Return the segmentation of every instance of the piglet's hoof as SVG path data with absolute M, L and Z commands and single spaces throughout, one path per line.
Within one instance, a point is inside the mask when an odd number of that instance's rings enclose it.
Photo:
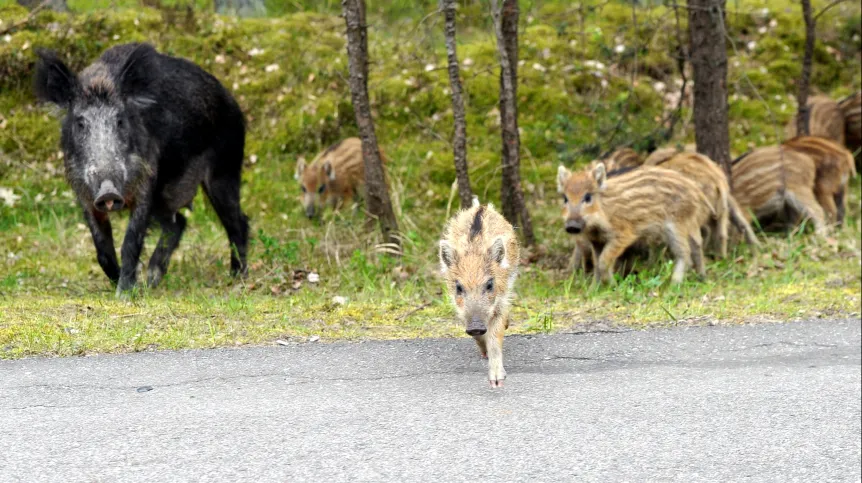
M 480 358 L 482 359 L 486 359 L 488 358 L 486 353 L 480 353 Z

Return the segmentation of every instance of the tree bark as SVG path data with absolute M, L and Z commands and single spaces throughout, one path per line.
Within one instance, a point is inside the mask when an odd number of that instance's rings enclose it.
M 64 12 L 68 11 L 67 2 L 66 0 L 17 0 L 18 4 L 30 10 L 40 6 L 43 2 L 46 3 L 46 7 L 58 11 Z
M 391 204 L 385 174 L 379 152 L 373 120 L 371 112 L 367 86 L 368 59 L 367 54 L 367 26 L 365 22 L 365 0 L 341 0 L 347 28 L 347 44 L 349 71 L 349 82 L 356 120 L 362 142 L 362 149 L 364 161 L 366 189 L 366 203 L 369 216 L 377 220 L 385 241 L 400 246 L 400 240 L 398 236 L 398 225 Z
M 440 9 L 444 12 L 445 22 L 445 41 L 447 50 L 448 66 L 454 122 L 453 145 L 454 162 L 461 207 L 466 208 L 471 207 L 473 194 L 470 186 L 466 148 L 466 123 L 465 112 L 456 47 L 456 0 L 440 0 Z
M 806 35 L 801 75 L 799 81 L 797 98 L 798 104 L 798 111 L 796 120 L 797 124 L 797 134 L 801 136 L 809 135 L 809 123 L 810 109 L 807 103 L 812 67 L 813 52 L 816 38 L 815 25 L 815 21 L 812 15 L 810 0 L 801 0 L 802 9 L 806 30 Z
M 699 152 L 709 157 L 721 166 L 731 183 L 731 165 L 728 120 L 727 91 L 727 56 L 724 25 L 725 7 L 726 0 L 688 0 L 690 47 L 690 58 L 693 69 L 694 85 L 694 113 L 696 145 Z
M 520 176 L 520 143 L 517 119 L 518 115 L 517 104 L 518 25 L 519 9 L 517 0 L 502 0 L 502 5 L 498 7 L 498 0 L 492 0 L 491 4 L 497 41 L 497 48 L 501 66 L 500 83 L 500 105 L 502 140 L 503 144 L 502 153 L 501 207 L 505 218 L 514 225 L 520 225 L 526 245 L 532 245 L 534 241 L 531 219 L 524 200 Z

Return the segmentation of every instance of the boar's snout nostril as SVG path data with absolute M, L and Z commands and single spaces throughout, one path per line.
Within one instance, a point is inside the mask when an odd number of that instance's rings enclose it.
M 572 220 L 568 220 L 565 224 L 565 229 L 567 233 L 574 234 L 580 234 L 583 229 L 583 222 Z
M 122 209 L 124 205 L 124 200 L 112 182 L 108 181 L 103 181 L 94 202 L 95 208 L 102 212 L 116 211 Z
M 487 329 L 483 328 L 468 328 L 466 331 L 467 334 L 471 336 L 479 336 L 484 335 L 487 331 Z
M 305 211 L 306 217 L 310 219 L 314 217 L 315 215 L 315 211 L 314 207 L 308 207 L 310 208 L 306 208 Z

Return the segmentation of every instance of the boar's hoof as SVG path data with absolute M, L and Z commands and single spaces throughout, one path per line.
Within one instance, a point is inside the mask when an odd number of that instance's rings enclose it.
M 502 388 L 504 385 L 504 379 L 501 379 L 497 380 L 489 380 L 490 386 L 490 387 L 495 388 Z
M 147 279 L 147 285 L 151 288 L 157 287 L 161 280 L 164 274 L 161 268 L 157 267 L 153 267 L 148 270 Z

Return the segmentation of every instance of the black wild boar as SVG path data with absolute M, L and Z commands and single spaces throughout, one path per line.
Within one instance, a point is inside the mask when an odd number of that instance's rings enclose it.
M 35 93 L 40 100 L 52 103 L 65 110 L 61 133 L 66 178 L 75 192 L 92 235 L 99 263 L 108 278 L 117 283 L 117 296 L 133 288 L 136 283 L 136 269 L 148 226 L 155 221 L 163 231 L 149 264 L 147 279 L 149 286 L 157 285 L 166 271 L 172 253 L 178 245 L 186 225 L 186 218 L 177 210 L 190 204 L 201 184 L 226 230 L 231 249 L 231 274 L 245 275 L 248 237 L 248 221 L 240 206 L 240 188 L 245 136 L 245 120 L 236 101 L 217 79 L 190 61 L 161 54 L 148 44 L 126 44 L 107 49 L 99 59 L 76 75 L 51 51 L 40 51 L 35 77 Z M 126 208 L 132 212 L 121 250 L 122 266 L 118 265 L 108 214 Z

